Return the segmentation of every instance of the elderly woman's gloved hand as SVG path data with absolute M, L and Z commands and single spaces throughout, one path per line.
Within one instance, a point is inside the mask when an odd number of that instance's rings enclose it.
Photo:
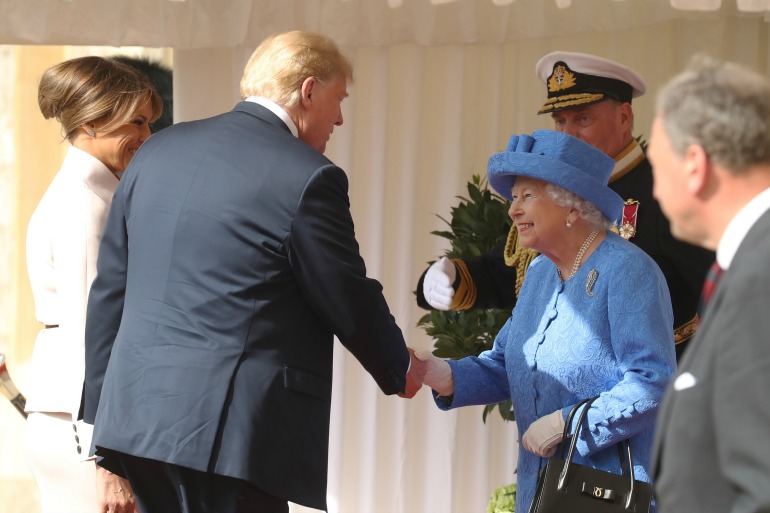
M 556 447 L 563 437 L 563 432 L 565 424 L 561 410 L 557 410 L 549 414 L 544 416 L 533 422 L 524 434 L 522 438 L 522 444 L 525 449 L 541 457 L 552 457 L 556 450 Z
M 416 350 L 414 354 L 417 359 L 426 362 L 426 371 L 423 379 L 423 383 L 428 385 L 442 396 L 447 397 L 453 395 L 454 391 L 454 383 L 451 368 L 445 360 L 438 358 L 433 355 L 431 350 L 425 349 Z

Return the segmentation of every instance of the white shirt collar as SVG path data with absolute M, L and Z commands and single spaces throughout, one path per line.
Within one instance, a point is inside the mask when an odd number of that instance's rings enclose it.
M 298 137 L 298 128 L 285 110 L 277 104 L 268 98 L 257 96 L 250 96 L 244 100 L 256 103 L 266 108 L 278 116 L 286 125 L 290 130 L 294 137 Z
M 770 187 L 756 196 L 742 208 L 738 212 L 728 224 L 718 245 L 716 259 L 722 269 L 727 271 L 740 245 L 751 228 L 762 215 L 770 209 Z

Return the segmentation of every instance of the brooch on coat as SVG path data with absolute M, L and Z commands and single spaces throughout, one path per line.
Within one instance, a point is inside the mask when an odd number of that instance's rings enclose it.
M 594 295 L 593 287 L 598 277 L 599 272 L 595 269 L 592 269 L 589 273 L 587 278 L 586 285 L 585 289 L 588 296 L 593 297 Z

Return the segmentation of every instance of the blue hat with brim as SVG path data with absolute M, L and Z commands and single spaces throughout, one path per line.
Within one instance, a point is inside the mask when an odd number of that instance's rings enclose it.
M 496 192 L 510 201 L 512 188 L 518 176 L 526 176 L 554 184 L 574 193 L 595 205 L 611 223 L 618 221 L 622 214 L 624 202 L 620 196 L 607 186 L 615 161 L 594 147 L 568 134 L 549 130 L 538 130 L 529 135 L 512 135 L 505 152 L 494 154 L 488 161 L 488 182 Z

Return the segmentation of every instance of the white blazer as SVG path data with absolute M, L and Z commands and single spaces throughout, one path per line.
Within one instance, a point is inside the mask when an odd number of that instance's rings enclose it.
M 113 195 L 119 181 L 106 166 L 90 154 L 71 146 L 60 168 L 30 219 L 27 232 L 26 253 L 28 272 L 34 298 L 37 321 L 45 325 L 58 325 L 58 328 L 42 329 L 37 337 L 33 351 L 31 389 L 24 392 L 27 397 L 26 410 L 30 412 L 58 412 L 71 413 L 76 420 L 81 397 L 85 366 L 84 349 L 85 314 L 89 289 L 96 274 L 96 263 L 99 245 Z

